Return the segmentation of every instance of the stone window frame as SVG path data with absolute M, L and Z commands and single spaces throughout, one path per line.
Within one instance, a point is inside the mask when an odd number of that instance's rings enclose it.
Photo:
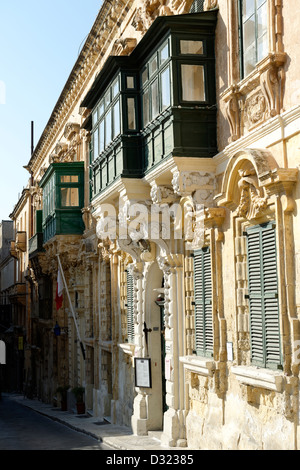
M 225 392 L 226 358 L 226 321 L 224 317 L 223 298 L 222 267 L 222 246 L 224 239 L 224 235 L 221 228 L 225 218 L 225 209 L 215 207 L 205 207 L 204 212 L 201 217 L 203 217 L 204 230 L 201 238 L 197 239 L 197 244 L 193 249 L 209 248 L 211 256 L 212 309 L 213 339 L 213 353 L 211 357 L 205 357 L 200 355 L 196 355 L 195 346 L 195 310 L 190 301 L 190 294 L 192 294 L 194 300 L 194 286 L 190 286 L 191 282 L 190 278 L 194 276 L 193 256 L 187 257 L 185 261 L 185 274 L 186 284 L 185 288 L 186 296 L 186 315 L 192 320 L 192 324 L 186 331 L 187 354 L 179 358 L 186 373 L 191 372 L 203 376 L 212 378 L 214 391 L 221 397 Z M 189 203 L 188 198 L 182 204 Z
M 295 304 L 289 300 L 288 286 L 292 281 L 295 264 L 293 252 L 285 248 L 293 245 L 293 219 L 294 203 L 293 190 L 297 179 L 298 169 L 280 168 L 269 150 L 255 149 L 245 149 L 238 152 L 230 158 L 223 176 L 222 191 L 216 198 L 218 206 L 225 207 L 231 212 L 231 219 L 233 226 L 234 240 L 235 278 L 236 288 L 235 309 L 236 339 L 234 345 L 234 359 L 231 369 L 239 382 L 247 385 L 270 390 L 281 391 L 283 387 L 284 377 L 291 375 L 297 366 L 293 348 L 298 336 L 299 323 Z M 247 292 L 246 247 L 244 234 L 246 227 L 268 222 L 275 221 L 276 225 L 279 302 L 282 360 L 283 371 L 269 369 L 252 365 L 250 361 L 249 326 L 249 318 L 247 300 L 245 296 Z
M 285 72 L 284 68 L 287 58 L 283 43 L 283 29 L 282 0 L 267 0 L 268 18 L 268 53 L 261 61 L 257 63 L 255 69 L 241 80 L 240 62 L 236 60 L 240 53 L 239 32 L 239 13 L 238 8 L 239 2 L 231 0 L 227 3 L 229 7 L 228 36 L 229 57 L 228 62 L 228 87 L 219 95 L 225 106 L 225 110 L 230 129 L 229 142 L 233 142 L 262 124 L 267 120 L 279 114 L 283 108 L 283 99 L 285 79 Z

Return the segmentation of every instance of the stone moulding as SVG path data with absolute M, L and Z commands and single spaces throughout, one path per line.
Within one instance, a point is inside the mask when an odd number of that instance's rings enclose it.
M 255 212 L 255 207 L 260 211 L 265 211 L 267 204 L 267 196 L 274 194 L 285 192 L 288 196 L 294 183 L 296 182 L 298 170 L 294 169 L 279 168 L 271 152 L 265 149 L 243 149 L 232 157 L 228 164 L 224 174 L 221 194 L 216 197 L 219 206 L 223 206 L 228 208 L 233 211 L 237 208 L 245 210 L 244 206 L 246 203 L 247 209 L 246 213 L 248 219 L 252 217 Z M 244 192 L 236 189 L 244 189 L 246 185 L 248 190 L 250 187 L 255 189 L 255 193 L 253 197 L 248 199 L 248 203 L 240 198 Z
M 286 61 L 286 53 L 270 53 L 267 57 L 260 62 L 252 73 L 244 79 L 237 83 L 234 83 L 222 93 L 221 98 L 226 103 L 226 111 L 231 133 L 230 142 L 234 142 L 242 136 L 264 122 L 268 119 L 280 114 L 283 104 L 283 96 L 285 80 L 285 73 L 283 67 Z
M 203 376 L 213 376 L 215 369 L 215 363 L 213 359 L 208 358 L 204 358 L 196 356 L 182 356 L 181 358 L 180 356 L 180 361 L 183 365 L 185 370 L 188 370 L 196 373 Z
M 232 366 L 231 371 L 235 376 L 240 383 L 251 386 L 279 392 L 283 390 L 284 381 L 284 377 L 283 372 L 276 371 L 265 369 L 261 369 L 257 367 L 253 366 Z
M 135 353 L 135 346 L 134 344 L 126 343 L 119 343 L 118 346 L 122 349 L 123 353 L 133 357 Z

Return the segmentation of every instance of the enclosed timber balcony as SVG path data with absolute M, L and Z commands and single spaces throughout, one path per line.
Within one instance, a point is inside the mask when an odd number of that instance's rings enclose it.
M 70 163 L 54 163 L 50 165 L 39 185 L 43 190 L 43 204 L 42 223 L 43 243 L 45 243 L 56 235 L 65 235 L 82 234 L 84 229 L 81 210 L 84 204 L 84 162 L 74 162 Z
M 216 131 L 215 53 L 214 48 L 217 11 L 173 16 L 165 16 L 157 18 L 130 56 L 113 56 L 109 57 L 80 106 L 91 111 L 83 127 L 91 132 L 92 138 L 90 150 L 90 179 L 92 200 L 118 178 L 141 178 L 164 160 L 172 156 L 177 157 L 208 158 L 217 154 Z

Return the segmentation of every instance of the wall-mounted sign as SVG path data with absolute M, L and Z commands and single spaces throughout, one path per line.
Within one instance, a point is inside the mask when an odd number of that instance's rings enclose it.
M 152 388 L 151 379 L 151 359 L 149 358 L 134 358 L 135 364 L 135 386 L 138 387 Z

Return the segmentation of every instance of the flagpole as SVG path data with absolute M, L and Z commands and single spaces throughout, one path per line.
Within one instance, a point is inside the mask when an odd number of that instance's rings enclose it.
M 79 338 L 81 350 L 82 352 L 83 358 L 85 361 L 85 352 L 83 344 L 81 340 L 81 339 L 78 326 L 76 319 L 75 314 L 71 300 L 69 292 L 62 267 L 59 255 L 58 253 L 57 255 L 59 266 L 64 284 L 67 294 L 68 299 L 75 325 L 77 333 L 78 338 Z

